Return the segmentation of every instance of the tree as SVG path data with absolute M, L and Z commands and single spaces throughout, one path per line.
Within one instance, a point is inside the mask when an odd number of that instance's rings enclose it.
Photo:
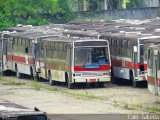
M 50 17 L 53 16 L 60 21 L 67 22 L 73 19 L 73 14 L 69 7 L 68 2 L 68 0 L 0 0 L 0 10 L 1 8 L 0 15 L 0 27 L 7 27 L 11 25 L 15 25 L 19 23 L 24 24 L 28 24 L 39 25 L 46 24 L 50 22 Z

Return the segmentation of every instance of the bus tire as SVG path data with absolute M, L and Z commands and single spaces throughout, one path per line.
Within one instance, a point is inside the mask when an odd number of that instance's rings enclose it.
M 69 82 L 68 75 L 69 74 L 65 73 L 65 78 L 66 84 L 69 89 L 73 89 L 74 88 L 74 84 Z
M 34 79 L 33 70 L 31 66 L 30 71 L 31 75 L 30 73 L 31 79 L 35 80 Z
M 114 78 L 114 74 L 113 67 L 111 69 L 111 82 L 112 84 L 116 84 L 117 82 L 115 76 Z
M 51 86 L 54 85 L 54 81 L 52 80 L 51 73 L 49 71 L 48 76 L 49 83 Z
M 137 83 L 134 79 L 132 70 L 130 73 L 130 80 L 132 83 L 132 85 L 133 87 L 137 87 Z
M 99 84 L 98 82 L 98 86 L 101 88 L 103 88 L 105 83 L 100 82 Z
M 16 76 L 17 78 L 21 78 L 22 76 L 17 67 L 16 65 Z
M 70 89 L 73 89 L 74 88 L 74 84 L 69 82 L 68 83 L 67 87 Z

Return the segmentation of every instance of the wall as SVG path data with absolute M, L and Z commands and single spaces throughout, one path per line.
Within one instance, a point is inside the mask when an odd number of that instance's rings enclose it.
M 92 12 L 94 11 L 77 12 L 78 18 L 79 19 L 83 19 L 90 18 L 97 19 L 95 18 L 100 19 L 108 19 L 106 18 L 113 19 L 150 19 L 158 17 L 160 17 L 160 7 L 154 7 L 150 8 L 145 8 L 129 9 L 123 9 L 111 10 Z

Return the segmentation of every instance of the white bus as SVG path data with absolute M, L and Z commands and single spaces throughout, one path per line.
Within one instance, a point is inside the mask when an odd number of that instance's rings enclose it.
M 57 36 L 57 37 L 46 39 L 39 39 L 37 42 L 38 47 L 36 55 L 36 68 L 38 72 L 39 70 L 38 76 L 49 80 L 51 85 L 55 83 L 57 81 L 61 82 L 65 82 L 67 84 L 68 88 L 73 88 L 75 83 L 95 83 L 101 85 L 99 86 L 103 86 L 105 82 L 110 82 L 110 68 L 111 64 L 110 59 L 110 53 L 109 44 L 107 40 L 96 39 L 86 38 L 81 38 L 83 39 L 77 38 L 67 37 L 61 36 Z

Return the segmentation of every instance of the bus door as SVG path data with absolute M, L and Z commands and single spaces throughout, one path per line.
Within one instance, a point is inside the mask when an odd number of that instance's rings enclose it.
M 35 43 L 33 43 L 32 46 L 32 59 L 33 63 L 32 61 L 33 67 L 33 73 L 35 76 L 36 66 L 36 47 L 37 47 Z
M 133 60 L 134 73 L 135 77 L 138 77 L 137 71 L 138 73 L 137 68 L 138 70 L 138 63 L 137 65 L 138 59 L 138 58 L 137 54 L 138 50 L 137 46 L 133 46 L 133 51 L 132 62 Z
M 2 43 L 1 47 L 2 45 L 1 54 L 2 54 L 1 57 L 1 68 L 3 72 L 4 68 L 5 64 L 6 66 L 7 58 L 7 41 L 6 37 L 5 39 L 6 35 L 7 34 L 2 35 L 2 40 L 1 45 Z
M 45 71 L 45 78 L 48 79 L 47 74 L 47 47 L 45 45 L 44 50 L 44 55 L 43 59 Z
M 155 94 L 158 94 L 158 63 L 159 65 L 158 61 L 159 63 L 158 58 L 158 50 L 154 50 L 153 63 L 153 72 L 154 82 L 155 90 Z

